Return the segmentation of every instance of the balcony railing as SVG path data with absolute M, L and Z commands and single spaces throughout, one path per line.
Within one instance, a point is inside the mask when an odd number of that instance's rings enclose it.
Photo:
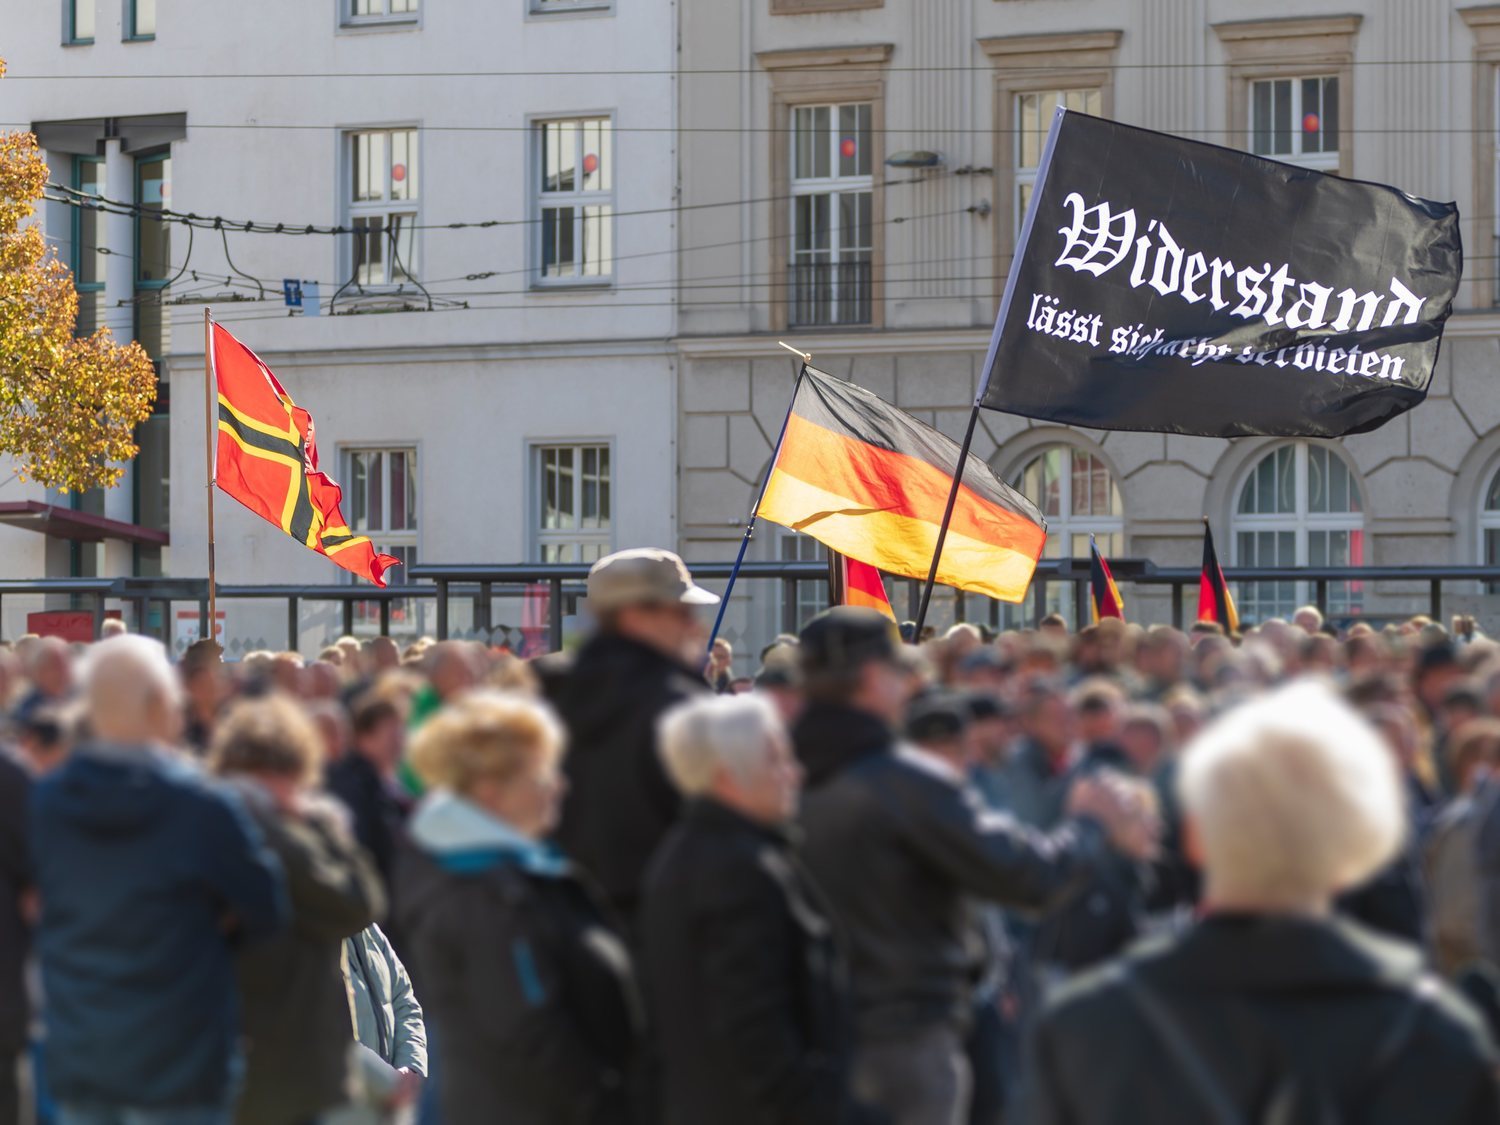
M 788 290 L 788 319 L 790 325 L 800 327 L 870 324 L 872 317 L 871 264 L 869 260 L 846 260 L 838 262 L 796 262 L 789 267 Z

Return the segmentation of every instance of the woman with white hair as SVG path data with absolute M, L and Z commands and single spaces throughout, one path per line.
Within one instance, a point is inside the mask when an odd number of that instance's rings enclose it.
M 1066 990 L 1039 1024 L 1029 1071 L 1030 1121 L 1042 1125 L 1228 1125 L 1232 1123 L 1357 1121 L 1364 1125 L 1436 1125 L 1500 1121 L 1494 1049 L 1477 1014 L 1425 972 L 1419 949 L 1380 936 L 1334 914 L 1332 902 L 1338 891 L 1362 883 L 1396 856 L 1406 830 L 1404 796 L 1395 764 L 1373 729 L 1326 687 L 1304 681 L 1233 710 L 1203 732 L 1185 751 L 1179 780 L 1190 856 L 1204 871 L 1203 916 L 1199 924 L 1176 940 L 1146 945 Z
M 648 872 L 641 921 L 644 979 L 663 1060 L 663 1125 L 855 1124 L 862 1117 L 847 1095 L 847 1024 L 842 966 L 820 898 L 797 859 L 785 829 L 795 812 L 801 776 L 780 720 L 770 703 L 752 696 L 720 696 L 684 703 L 663 716 L 659 740 L 666 771 L 686 799 L 681 819 L 666 837 Z

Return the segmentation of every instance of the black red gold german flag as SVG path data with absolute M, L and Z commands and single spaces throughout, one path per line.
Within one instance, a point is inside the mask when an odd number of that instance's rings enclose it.
M 864 389 L 806 367 L 757 515 L 811 536 L 833 550 L 897 576 L 927 578 L 960 450 L 957 443 Z M 937 572 L 937 582 L 1015 603 L 1024 597 L 1045 542 L 1045 521 L 1035 506 L 1002 482 L 980 458 L 969 456 Z
M 353 533 L 341 513 L 341 488 L 320 470 L 312 417 L 294 403 L 266 365 L 221 325 L 212 324 L 212 363 L 217 389 L 216 483 L 221 490 L 310 549 L 326 556 L 337 565 L 383 588 L 385 571 L 400 561 L 376 552 L 369 537 Z
M 1202 563 L 1197 620 L 1201 622 L 1217 622 L 1231 637 L 1239 632 L 1239 620 L 1236 607 L 1217 558 L 1210 527 L 1205 519 Z
M 1103 556 L 1091 534 L 1090 541 L 1091 562 L 1090 575 L 1092 619 L 1096 625 L 1101 619 L 1108 617 L 1124 620 L 1124 604 L 1107 559 Z

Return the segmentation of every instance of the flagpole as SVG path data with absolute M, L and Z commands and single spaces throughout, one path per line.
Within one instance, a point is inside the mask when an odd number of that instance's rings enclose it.
M 217 624 L 216 607 L 216 574 L 214 512 L 214 495 L 216 483 L 215 461 L 216 411 L 214 407 L 216 378 L 214 373 L 211 310 L 207 305 L 204 310 L 205 346 L 205 391 L 207 515 L 208 620 L 206 628 L 207 639 L 216 641 Z
M 736 559 L 731 571 L 707 645 L 707 652 L 710 656 L 723 623 L 729 603 L 730 597 L 753 535 L 760 503 L 766 490 L 790 420 L 800 385 L 812 356 L 778 340 L 780 346 L 800 357 L 802 361 L 794 386 L 789 406 L 764 476 L 751 507 Z
M 979 415 L 980 406 L 976 403 L 973 408 L 961 446 L 934 552 L 915 623 L 913 643 L 920 644 L 924 625 L 946 537 L 967 462 Z

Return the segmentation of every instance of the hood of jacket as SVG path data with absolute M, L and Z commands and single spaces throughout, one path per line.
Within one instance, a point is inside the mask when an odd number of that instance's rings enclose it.
M 166 750 L 145 746 L 122 746 L 93 743 L 79 747 L 56 775 L 43 783 L 52 788 L 49 812 L 93 836 L 130 835 L 161 815 L 174 796 L 167 782 L 170 777 L 179 781 L 202 776 L 196 767 Z
M 560 874 L 566 870 L 565 861 L 547 844 L 528 838 L 479 805 L 451 791 L 435 790 L 422 799 L 407 828 L 413 844 L 443 870 L 457 874 L 474 874 L 508 865 L 539 875 Z
M 814 788 L 829 780 L 850 766 L 872 755 L 893 750 L 897 739 L 888 724 L 873 714 L 847 706 L 827 704 L 810 705 L 794 726 L 792 736 L 797 755 L 807 773 L 807 787 Z

